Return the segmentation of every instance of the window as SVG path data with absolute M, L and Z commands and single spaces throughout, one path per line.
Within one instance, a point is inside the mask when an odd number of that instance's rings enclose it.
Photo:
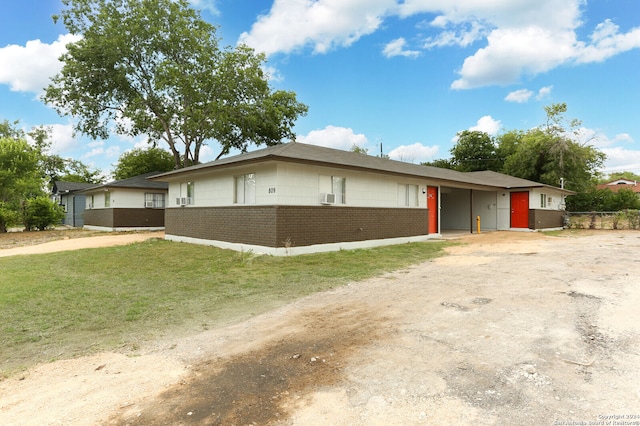
M 194 204 L 194 183 L 192 182 L 187 182 L 187 204 Z
M 89 195 L 91 196 L 87 197 L 87 202 L 88 200 L 87 207 L 88 209 L 92 209 L 94 206 L 94 195 Z
M 165 208 L 165 193 L 145 193 L 145 208 Z
M 541 194 L 540 197 L 540 207 L 542 208 L 546 208 L 547 206 L 547 198 L 546 194 Z
M 346 204 L 346 178 L 340 177 L 332 176 L 332 193 L 335 194 L 335 204 Z
M 107 190 L 104 194 L 104 206 L 105 208 L 109 208 L 110 206 L 110 192 L 108 191 Z
M 180 184 L 180 190 L 179 195 L 176 199 L 176 205 L 184 206 L 185 205 L 190 205 L 194 204 L 195 199 L 194 198 L 195 184 L 192 182 L 184 182 Z
M 418 185 L 398 184 L 398 206 L 417 207 L 418 205 Z
M 255 204 L 256 200 L 256 177 L 254 172 L 249 174 L 241 175 L 235 177 L 235 198 L 234 202 L 237 204 Z

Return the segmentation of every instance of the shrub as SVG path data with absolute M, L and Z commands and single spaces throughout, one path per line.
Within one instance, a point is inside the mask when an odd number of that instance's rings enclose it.
M 32 199 L 26 200 L 24 204 L 23 218 L 23 222 L 25 226 L 25 230 L 30 231 L 34 229 L 43 230 L 52 225 L 59 223 L 64 217 L 64 212 L 61 207 L 56 204 L 48 198 L 44 196 L 40 196 Z
M 8 228 L 14 225 L 18 222 L 18 218 L 19 216 L 17 212 L 9 207 L 6 203 L 0 202 L 0 233 L 6 233 Z
M 629 229 L 637 229 L 640 225 L 640 211 L 638 210 L 637 210 L 630 209 L 625 211 L 625 213 L 628 223 Z

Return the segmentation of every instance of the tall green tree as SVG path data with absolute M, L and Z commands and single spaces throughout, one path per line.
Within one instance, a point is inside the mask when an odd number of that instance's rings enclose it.
M 154 148 L 142 149 L 138 148 L 124 153 L 120 157 L 115 166 L 114 175 L 115 179 L 120 180 L 129 178 L 143 174 L 156 171 L 161 172 L 166 172 L 174 169 L 174 163 L 172 155 L 167 151 L 160 148 Z
M 65 65 L 46 90 L 44 99 L 64 115 L 70 114 L 79 119 L 76 130 L 95 138 L 108 138 L 112 124 L 118 133 L 131 136 L 148 135 L 151 141 L 165 140 L 173 156 L 175 168 L 198 163 L 201 148 L 210 140 L 216 140 L 221 146 L 220 156 L 233 149 L 246 150 L 250 143 L 272 145 L 288 139 L 295 140 L 293 126 L 296 119 L 306 114 L 307 106 L 297 101 L 294 92 L 271 90 L 263 70 L 266 57 L 243 45 L 232 48 L 220 48 L 215 27 L 204 21 L 186 0 L 61 0 L 66 7 L 56 19 L 61 19 L 70 33 L 83 36 L 80 40 L 67 46 L 67 51 L 61 58 Z
M 599 176 L 599 169 L 603 166 L 606 155 L 589 144 L 578 141 L 576 129 L 580 122 L 576 120 L 570 120 L 570 129 L 565 126 L 566 121 L 563 115 L 566 110 L 566 104 L 554 104 L 545 108 L 547 115 L 547 120 L 544 126 L 530 130 L 523 134 L 516 133 L 517 137 L 504 144 L 506 149 L 512 149 L 512 153 L 506 158 L 502 172 L 507 174 L 555 186 L 563 185 L 567 188 L 578 192 L 583 191 L 592 186 Z M 509 143 L 514 143 L 510 148 L 506 148 Z
M 456 171 L 467 172 L 489 170 L 498 171 L 501 167 L 501 163 L 498 159 L 496 152 L 496 147 L 490 135 L 484 132 L 465 130 L 457 134 L 457 142 L 450 151 L 452 155 L 451 163 Z
M 39 167 L 40 156 L 37 150 L 24 139 L 4 137 L 0 137 L 0 232 L 6 232 L 8 227 L 13 225 L 19 220 L 24 203 L 29 199 L 44 195 L 44 180 Z
M 42 126 L 38 126 L 29 131 L 28 135 L 33 143 L 33 145 L 39 155 L 40 170 L 50 187 L 56 180 L 73 182 L 92 183 L 98 184 L 103 182 L 104 178 L 100 169 L 96 169 L 92 168 L 80 161 L 70 158 L 64 158 L 56 154 L 50 153 L 52 142 L 52 131 L 50 127 Z

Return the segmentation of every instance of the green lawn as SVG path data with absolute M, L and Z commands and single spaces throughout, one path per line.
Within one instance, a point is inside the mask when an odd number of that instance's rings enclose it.
M 291 257 L 257 256 L 209 247 L 158 240 L 122 246 L 28 256 L 0 258 L 0 378 L 42 362 L 82 355 L 101 350 L 115 350 L 134 351 L 148 341 L 171 333 L 193 333 L 206 328 L 243 319 L 269 310 L 299 297 L 398 269 L 442 255 L 442 249 L 451 243 L 441 242 L 414 243 L 363 250 L 344 251 Z

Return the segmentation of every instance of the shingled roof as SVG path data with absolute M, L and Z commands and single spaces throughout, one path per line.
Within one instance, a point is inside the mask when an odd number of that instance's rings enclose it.
M 148 178 L 159 174 L 160 172 L 155 171 L 126 179 L 113 181 L 105 184 L 94 186 L 81 192 L 88 192 L 99 189 L 119 188 L 142 189 L 155 189 L 164 190 L 168 189 L 168 184 L 165 182 L 150 181 Z
M 318 165 L 412 177 L 428 178 L 441 181 L 447 186 L 462 187 L 471 187 L 479 189 L 538 187 L 548 186 L 539 183 L 513 177 L 494 172 L 481 172 L 465 173 L 443 168 L 419 165 L 347 151 L 300 143 L 286 143 L 233 156 L 153 176 L 150 180 L 168 181 L 172 178 L 186 174 L 197 173 L 246 164 L 269 161 L 287 161 L 301 164 Z
M 53 193 L 57 195 L 58 194 L 70 193 L 79 191 L 93 187 L 97 186 L 97 184 L 89 183 L 70 182 L 60 181 L 55 181 L 52 190 Z

